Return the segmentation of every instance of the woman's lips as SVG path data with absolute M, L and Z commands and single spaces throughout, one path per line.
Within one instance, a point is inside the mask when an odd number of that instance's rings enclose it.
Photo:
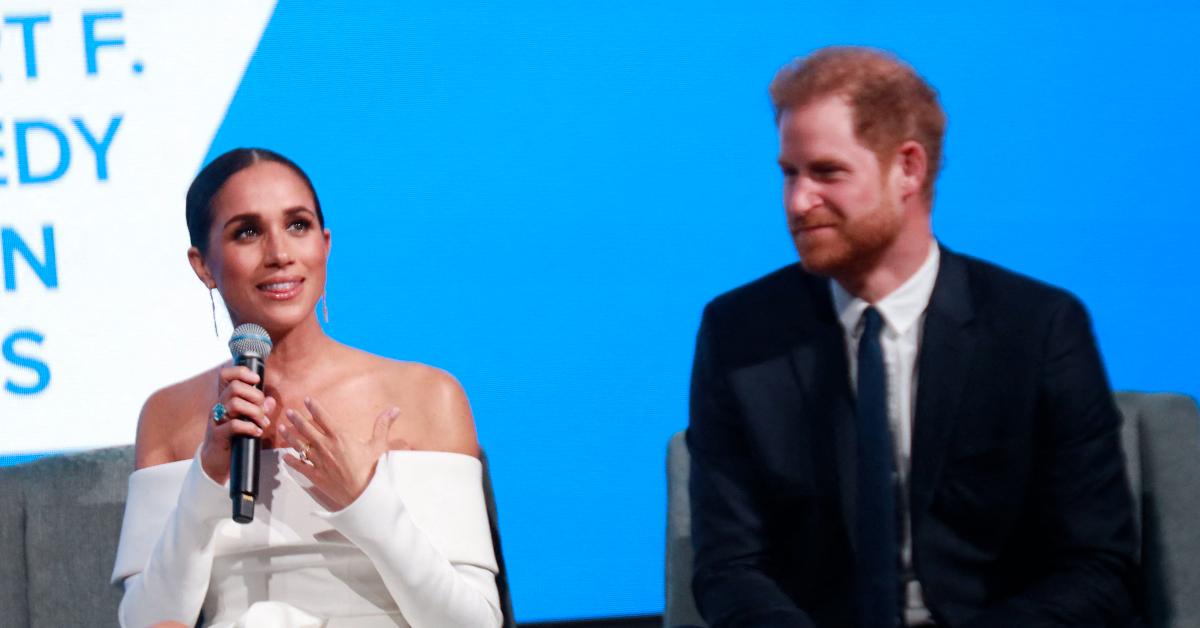
M 271 299 L 278 300 L 285 300 L 293 298 L 299 294 L 304 280 L 303 278 L 290 278 L 288 279 L 279 279 L 261 283 L 257 285 L 258 290 L 262 292 Z

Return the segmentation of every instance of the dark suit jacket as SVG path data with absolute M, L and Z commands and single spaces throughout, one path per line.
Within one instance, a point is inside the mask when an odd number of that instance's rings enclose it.
M 943 248 L 939 271 L 926 316 L 918 362 L 918 388 L 913 431 L 910 491 L 914 567 L 927 605 L 940 627 L 1127 626 L 1133 619 L 1130 582 L 1135 544 L 1131 502 L 1119 440 L 1119 419 L 1084 307 L 1066 292 Z M 690 488 L 695 566 L 693 586 L 699 609 L 712 626 L 854 626 L 854 555 L 855 426 L 843 331 L 835 315 L 828 281 L 792 265 L 714 299 L 705 309 L 695 353 L 688 441 L 692 459 Z

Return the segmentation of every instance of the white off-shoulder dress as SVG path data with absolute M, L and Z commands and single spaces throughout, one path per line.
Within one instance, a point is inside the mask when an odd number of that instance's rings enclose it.
M 137 470 L 131 476 L 119 548 L 112 579 L 126 588 L 118 616 L 122 627 L 140 627 L 169 619 L 193 626 L 202 615 L 205 626 L 228 627 L 471 627 L 500 626 L 502 619 L 495 580 L 497 568 L 482 488 L 482 464 L 474 457 L 447 452 L 393 451 L 380 456 L 371 482 L 355 502 L 337 512 L 326 511 L 303 489 L 309 481 L 282 462 L 283 455 L 291 450 L 263 450 L 261 460 L 260 492 L 253 523 L 243 525 L 231 521 L 228 487 L 217 484 L 203 472 L 199 457 Z

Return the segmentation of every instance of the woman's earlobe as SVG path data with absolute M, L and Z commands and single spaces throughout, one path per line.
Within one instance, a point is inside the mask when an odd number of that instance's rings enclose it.
M 203 259 L 203 255 L 197 247 L 193 246 L 188 249 L 187 253 L 188 261 L 197 277 L 210 290 L 216 289 L 216 284 Z

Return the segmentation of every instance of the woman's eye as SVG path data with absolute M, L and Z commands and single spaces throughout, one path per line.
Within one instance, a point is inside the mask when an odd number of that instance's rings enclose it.
M 311 227 L 310 221 L 303 219 L 298 219 L 289 224 L 289 230 L 301 232 L 306 231 Z
M 234 233 L 234 240 L 243 240 L 257 235 L 258 231 L 256 227 L 249 226 L 245 226 L 237 229 Z

